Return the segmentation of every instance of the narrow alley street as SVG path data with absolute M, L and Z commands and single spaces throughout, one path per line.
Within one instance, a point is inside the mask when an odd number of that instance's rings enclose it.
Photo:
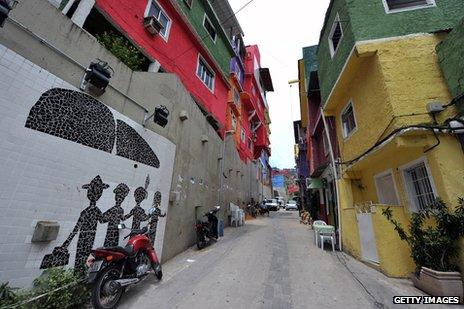
M 307 226 L 299 224 L 297 212 L 280 211 L 271 213 L 270 218 L 260 218 L 256 220 L 248 221 L 244 227 L 226 229 L 226 236 L 215 244 L 202 251 L 192 248 L 164 264 L 164 279 L 158 283 L 152 276 L 139 285 L 131 288 L 122 299 L 120 308 L 394 308 L 405 308 L 400 305 L 392 305 L 393 295 L 425 295 L 406 280 L 391 279 L 342 253 L 321 250 L 314 245 L 312 231 Z

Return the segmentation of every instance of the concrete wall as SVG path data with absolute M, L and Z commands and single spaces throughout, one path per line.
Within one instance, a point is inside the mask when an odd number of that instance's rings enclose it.
M 122 117 L 142 134 L 157 136 L 168 145 L 175 145 L 175 157 L 173 152 L 166 159 L 173 160 L 174 166 L 170 173 L 150 177 L 152 185 L 156 182 L 163 188 L 162 197 L 168 216 L 160 221 L 166 224 L 161 259 L 165 261 L 193 244 L 195 240 L 193 229 L 196 207 L 201 206 L 204 210 L 216 204 L 219 198 L 219 169 L 223 142 L 211 127 L 178 78 L 171 74 L 133 72 L 103 48 L 94 38 L 78 27 L 46 0 L 33 0 L 19 3 L 1 31 L 0 44 L 15 53 L 19 59 L 26 58 L 23 62 L 47 73 L 68 88 L 74 89 L 79 86 L 86 66 L 96 58 L 107 61 L 115 72 L 106 91 L 98 100 L 111 109 L 112 113 Z M 239 203 L 248 201 L 250 197 L 259 198 L 260 186 L 256 179 L 258 169 L 255 163 L 246 165 L 239 159 L 233 140 L 229 137 L 226 141 L 224 173 L 227 177 L 225 181 L 224 206 L 230 202 Z M 9 273 L 2 273 L 0 277 L 1 282 L 22 277 L 22 281 L 11 281 L 13 285 L 26 286 L 37 272 L 37 262 L 40 256 L 50 253 L 50 248 L 46 247 L 25 254 L 34 254 L 34 263 L 27 266 L 23 264 L 0 264 L 3 272 L 7 268 Z M 164 129 L 150 121 L 144 130 L 141 126 L 144 117 L 162 103 L 170 110 L 169 123 Z M 32 212 L 29 217 L 9 222 L 27 227 L 25 233 L 31 234 L 34 214 Z M 91 180 L 88 175 L 82 175 L 71 184 L 71 180 L 65 183 L 73 193 L 76 186 L 84 184 Z M 8 138 L 6 148 L 10 149 L 8 156 L 17 156 L 14 150 L 21 147 L 14 138 Z M 13 97 L 4 108 L 20 104 L 22 100 L 10 89 Z M 156 154 L 169 151 L 168 147 L 156 144 L 150 144 Z M 2 248 L 2 254 L 13 254 L 17 245 L 11 244 Z M 30 239 L 18 235 L 14 242 L 23 243 L 31 249 Z M 67 213 L 65 221 L 74 222 L 77 218 L 76 209 Z M 92 157 L 82 156 L 81 161 L 93 166 L 99 165 Z M 43 167 L 30 162 L 30 167 L 38 174 L 44 171 Z M 134 185 L 143 185 L 142 172 L 132 180 Z M 187 112 L 189 120 L 181 121 L 179 115 L 182 110 Z M 61 221 L 53 212 L 49 212 L 46 219 Z M 28 105 L 36 99 L 39 92 L 27 98 Z M 18 204 L 13 201 L 10 212 L 18 212 Z M 54 143 L 60 144 L 69 142 L 53 136 Z M 8 66 L 9 71 L 19 72 L 20 66 Z M 228 210 L 224 207 L 220 217 L 227 218 Z M 66 233 L 62 229 L 57 238 L 62 240 Z M 24 121 L 24 115 L 18 114 L 17 121 Z M 10 87 L 11 81 L 3 81 L 5 87 Z M 48 166 L 48 174 L 52 173 L 54 166 Z M 202 142 L 202 136 L 208 137 L 208 142 Z M 4 168 L 1 179 L 7 179 Z M 115 176 L 112 185 L 121 180 Z M 43 191 L 43 196 L 49 196 L 50 192 Z M 145 209 L 151 203 L 146 202 Z M 80 203 L 81 210 L 85 204 Z M 3 160 L 7 153 L 2 154 Z M 47 208 L 47 203 L 41 206 Z

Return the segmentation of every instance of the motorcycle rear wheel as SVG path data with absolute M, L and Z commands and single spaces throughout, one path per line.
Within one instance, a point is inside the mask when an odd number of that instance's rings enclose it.
M 114 280 L 119 279 L 120 275 L 120 271 L 118 267 L 114 266 L 109 266 L 111 267 L 106 268 L 99 274 L 95 284 L 92 289 L 92 304 L 94 308 L 103 309 L 110 309 L 115 308 L 117 304 L 121 298 L 123 293 L 123 289 L 120 285 L 119 287 L 112 284 L 111 281 Z

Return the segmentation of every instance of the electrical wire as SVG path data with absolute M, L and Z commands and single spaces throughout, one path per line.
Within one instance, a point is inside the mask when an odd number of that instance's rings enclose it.
M 377 140 L 376 143 L 378 143 L 383 136 L 387 131 L 391 125 L 394 121 L 395 120 L 399 118 L 413 116 L 426 115 L 430 114 L 426 112 L 423 113 L 415 113 L 407 114 L 397 115 L 393 116 L 388 124 L 382 133 Z
M 365 151 L 360 155 L 355 158 L 348 161 L 340 162 L 337 164 L 344 165 L 351 165 L 374 150 L 377 147 L 384 143 L 397 134 L 407 132 L 408 130 L 415 129 L 429 130 L 450 131 L 454 131 L 463 130 L 460 128 L 454 129 L 454 128 L 442 126 L 422 125 L 410 125 L 408 126 L 401 127 L 394 130 L 388 135 L 384 138 Z

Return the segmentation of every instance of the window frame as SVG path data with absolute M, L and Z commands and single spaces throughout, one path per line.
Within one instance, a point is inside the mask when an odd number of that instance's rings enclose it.
M 426 5 L 416 5 L 411 7 L 396 9 L 390 9 L 388 4 L 387 0 L 382 0 L 384 7 L 385 11 L 387 14 L 391 14 L 403 12 L 429 8 L 437 7 L 436 2 L 435 0 L 425 0 L 429 3 Z
M 333 22 L 332 25 L 331 29 L 328 36 L 329 49 L 331 57 L 333 59 L 339 49 L 344 36 L 344 33 L 342 25 L 340 21 L 339 13 L 337 13 Z M 338 43 L 337 47 L 335 49 L 334 47 L 332 39 L 332 37 L 335 32 L 336 27 L 336 23 L 338 23 L 340 26 L 341 36 Z
M 399 167 L 400 172 L 401 171 L 403 183 L 408 203 L 409 203 L 409 210 L 412 212 L 416 212 L 420 211 L 419 205 L 417 205 L 416 200 L 416 196 L 414 192 L 412 192 L 413 189 L 410 183 L 408 183 L 406 174 L 407 170 L 421 163 L 423 163 L 425 167 L 434 197 L 437 198 L 438 196 L 432 173 L 429 166 L 427 158 L 424 156 Z
M 203 26 L 209 37 L 210 37 L 214 44 L 216 44 L 217 36 L 218 36 L 217 31 L 213 24 L 205 12 L 203 22 Z M 211 26 L 214 30 L 215 31 L 215 35 L 214 40 L 211 36 L 211 35 L 205 25 L 206 20 L 208 21 Z
M 357 132 L 358 128 L 358 123 L 356 117 L 355 109 L 354 108 L 354 104 L 352 99 L 351 98 L 341 111 L 340 114 L 340 118 L 342 134 L 344 141 L 348 140 L 353 134 Z M 350 105 L 351 105 L 353 113 L 353 117 L 355 125 L 355 127 L 348 133 L 345 132 L 345 130 L 343 120 L 343 114 L 346 112 Z
M 398 191 L 397 185 L 395 180 L 395 176 L 393 172 L 393 169 L 389 169 L 387 170 L 382 172 L 375 175 L 374 178 L 374 182 L 376 189 L 377 197 L 380 204 L 390 205 L 394 205 L 399 206 L 401 203 L 400 197 Z M 380 194 L 380 189 L 377 180 L 387 176 L 387 175 L 391 175 L 393 183 L 393 187 L 394 187 L 397 204 L 386 204 L 381 201 L 380 200 L 380 196 L 381 198 L 382 194 Z
M 166 31 L 164 36 L 160 31 L 159 34 L 163 39 L 166 42 L 168 42 L 169 37 L 172 24 L 172 20 L 166 12 L 166 10 L 162 7 L 158 1 L 154 0 L 149 0 L 145 10 L 144 17 L 148 17 L 152 15 L 149 15 L 150 9 L 153 2 L 157 4 L 160 9 L 160 14 L 163 13 L 168 20 Z M 159 18 L 155 17 L 159 22 L 160 22 Z
M 195 74 L 198 78 L 206 87 L 208 89 L 209 89 L 214 95 L 216 74 L 207 61 L 199 54 L 198 53 L 196 70 Z M 209 87 L 206 83 L 201 77 L 202 76 L 198 76 L 198 70 L 200 65 L 200 61 L 202 61 L 213 76 L 212 79 L 212 88 Z

